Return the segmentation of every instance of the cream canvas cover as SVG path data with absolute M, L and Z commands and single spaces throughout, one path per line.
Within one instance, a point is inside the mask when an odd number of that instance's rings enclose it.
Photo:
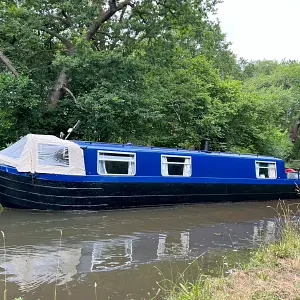
M 3 164 L 15 167 L 20 172 L 22 172 L 56 174 L 77 175 L 86 175 L 85 171 L 83 150 L 74 142 L 63 140 L 51 135 L 43 135 L 29 134 L 17 142 L 0 152 L 0 164 Z

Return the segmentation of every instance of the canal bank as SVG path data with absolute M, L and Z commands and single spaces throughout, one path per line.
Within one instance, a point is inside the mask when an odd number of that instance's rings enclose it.
M 185 273 L 180 274 L 176 281 L 166 281 L 167 284 L 160 283 L 162 292 L 165 293 L 165 299 L 172 300 L 204 300 L 208 299 L 229 300 L 247 300 L 256 299 L 283 300 L 300 299 L 300 235 L 299 210 L 297 205 L 295 210 L 290 210 L 290 206 L 283 203 L 278 203 L 283 212 L 277 220 L 278 231 L 280 235 L 279 239 L 269 244 L 263 244 L 256 250 L 250 251 L 247 262 L 239 263 L 235 262 L 236 268 L 229 271 L 227 277 L 224 271 L 228 270 L 228 259 L 224 256 L 223 263 L 223 268 L 218 276 L 205 275 L 201 274 L 195 281 L 191 281 L 185 280 Z

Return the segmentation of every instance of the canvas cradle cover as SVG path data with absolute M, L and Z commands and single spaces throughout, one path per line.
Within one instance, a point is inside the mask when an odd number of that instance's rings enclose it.
M 28 134 L 17 142 L 0 152 L 0 164 L 3 164 L 15 167 L 20 172 L 41 173 L 75 175 L 86 175 L 85 171 L 83 151 L 76 143 L 69 141 L 60 139 L 54 136 L 48 135 L 42 135 Z

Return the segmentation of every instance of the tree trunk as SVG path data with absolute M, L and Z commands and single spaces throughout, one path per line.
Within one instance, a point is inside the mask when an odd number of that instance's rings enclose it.
M 58 101 L 62 98 L 65 92 L 65 88 L 67 85 L 68 81 L 66 73 L 67 69 L 65 68 L 64 67 L 61 71 L 57 80 L 50 96 L 49 108 L 53 108 L 57 105 Z
M 1 50 L 0 52 L 0 59 L 7 67 L 14 75 L 14 76 L 18 77 L 19 75 L 19 74 L 12 64 L 8 57 L 7 58 Z
M 291 130 L 290 137 L 291 142 L 293 142 L 294 143 L 297 137 L 300 125 L 300 116 L 298 117 L 297 118 L 297 119 L 294 126 L 293 126 Z

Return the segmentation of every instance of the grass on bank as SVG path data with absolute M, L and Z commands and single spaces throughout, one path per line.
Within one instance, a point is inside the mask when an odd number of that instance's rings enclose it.
M 281 299 L 285 300 L 300 300 L 300 224 L 298 216 L 299 209 L 291 210 L 291 205 L 287 205 L 280 201 L 277 208 L 278 214 L 278 218 L 277 225 L 280 232 L 280 238 L 278 241 L 268 245 L 263 245 L 256 251 L 251 254 L 250 262 L 239 266 L 231 275 L 215 277 L 207 275 L 200 275 L 196 281 L 192 282 L 186 281 L 182 273 L 177 283 L 161 283 L 161 288 L 166 294 L 165 300 L 206 300 L 210 299 L 223 300 L 246 300 L 251 299 L 277 300 Z

